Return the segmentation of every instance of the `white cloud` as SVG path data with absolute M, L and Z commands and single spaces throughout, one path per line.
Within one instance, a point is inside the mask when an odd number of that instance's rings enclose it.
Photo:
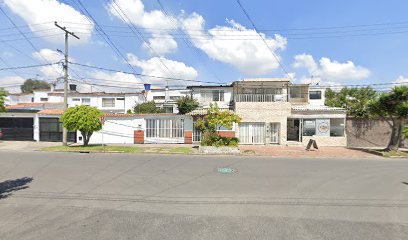
M 63 59 L 63 55 L 60 53 L 56 51 L 49 49 L 42 49 L 38 52 L 35 52 L 32 54 L 34 58 L 44 63 L 54 63 L 59 61 Z M 44 66 L 40 67 L 39 70 L 43 75 L 45 78 L 50 79 L 54 79 L 56 80 L 57 78 L 62 76 L 63 72 L 63 68 L 61 64 L 54 64 L 56 65 Z
M 295 62 L 293 63 L 293 67 L 299 69 L 303 68 L 307 70 L 309 76 L 303 76 L 300 79 L 301 82 L 305 82 L 310 83 L 311 78 L 310 76 L 313 76 L 313 81 L 315 82 L 336 83 L 334 82 L 353 80 L 360 80 L 365 79 L 370 76 L 370 70 L 361 66 L 355 65 L 352 61 L 348 61 L 343 63 L 324 57 L 321 58 L 318 63 L 315 60 L 312 55 L 306 54 L 295 55 Z
M 281 59 L 278 53 L 279 50 L 284 50 L 287 44 L 287 39 L 277 34 L 270 38 L 263 33 L 258 33 L 263 37 L 261 38 L 255 30 L 248 29 L 232 20 L 227 20 L 230 26 L 217 26 L 208 30 L 204 30 L 205 21 L 203 17 L 196 13 L 194 13 L 181 20 L 183 30 L 189 35 L 191 40 L 195 46 L 205 52 L 211 58 L 229 64 L 233 66 L 243 73 L 247 74 L 260 75 L 270 73 L 279 68 L 279 63 L 277 59 Z M 266 40 L 267 44 L 269 45 L 269 49 L 262 40 L 262 38 Z M 270 49 L 274 52 L 275 57 L 270 51 Z
M 138 27 L 145 28 L 151 34 L 151 38 L 147 40 L 150 47 L 145 46 L 150 52 L 162 55 L 173 52 L 177 49 L 177 43 L 172 36 L 162 31 L 158 32 L 157 29 L 170 29 L 174 30 L 178 28 L 177 19 L 167 15 L 161 11 L 157 10 L 149 11 L 145 11 L 142 0 L 117 0 L 108 2 L 107 8 L 110 14 L 122 21 L 133 24 Z
M 74 38 L 70 38 L 70 44 L 81 43 L 87 42 L 90 38 L 94 26 L 88 21 L 86 17 L 69 5 L 60 2 L 56 0 L 4 0 L 4 2 L 11 11 L 22 18 L 28 24 L 30 28 L 36 35 L 41 36 L 46 40 L 61 43 L 63 42 L 63 32 L 54 25 L 54 21 L 58 22 L 62 25 L 67 27 L 71 31 L 77 34 L 80 38 L 80 41 Z M 74 22 L 79 24 L 71 24 L 67 22 Z M 58 36 L 45 36 L 48 35 L 58 35 Z
M 185 79 L 193 80 L 197 78 L 198 73 L 193 67 L 185 65 L 185 63 L 167 59 L 164 57 L 154 57 L 148 60 L 144 60 L 138 59 L 134 54 L 128 54 L 128 57 L 130 64 L 142 69 L 142 74 L 154 76 Z M 168 80 L 157 78 L 148 78 L 144 77 L 143 80 L 150 83 L 155 84 L 181 85 L 183 81 Z M 192 82 L 186 82 L 186 84 L 192 84 Z M 167 68 L 163 66 L 167 66 Z
M 2 88 L 10 93 L 17 93 L 21 92 L 20 87 L 24 82 L 25 80 L 24 78 L 17 76 L 6 76 L 4 77 L 0 77 L 0 84 L 0 88 Z M 2 86 L 9 86 L 7 87 L 1 87 Z

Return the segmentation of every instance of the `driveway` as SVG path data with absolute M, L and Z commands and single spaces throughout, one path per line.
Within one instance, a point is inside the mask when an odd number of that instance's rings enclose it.
M 408 234 L 408 162 L 404 160 L 381 159 L 291 158 L 280 158 L 237 156 L 226 157 L 210 156 L 101 154 L 25 152 L 19 153 L 2 151 L 0 161 L 0 213 L 0 235 L 3 239 L 216 239 L 405 239 Z

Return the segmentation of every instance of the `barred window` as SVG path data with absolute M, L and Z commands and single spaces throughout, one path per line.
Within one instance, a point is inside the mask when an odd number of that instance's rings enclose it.
M 146 119 L 146 138 L 183 138 L 184 136 L 184 121 L 181 119 Z
M 115 99 L 113 98 L 102 98 L 102 107 L 115 107 Z

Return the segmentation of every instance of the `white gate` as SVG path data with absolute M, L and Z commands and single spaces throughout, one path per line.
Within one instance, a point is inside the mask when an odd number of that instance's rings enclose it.
M 279 143 L 280 124 L 278 123 L 271 123 L 270 125 L 271 139 L 271 143 Z
M 264 144 L 265 142 L 265 123 L 240 123 L 239 126 L 239 139 L 241 144 Z

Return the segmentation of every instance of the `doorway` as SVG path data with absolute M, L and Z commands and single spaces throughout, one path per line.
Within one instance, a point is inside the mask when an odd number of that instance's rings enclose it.
M 301 123 L 300 119 L 288 119 L 287 122 L 287 140 L 290 141 L 294 141 L 299 142 L 301 141 L 301 137 L 300 133 L 301 129 Z

